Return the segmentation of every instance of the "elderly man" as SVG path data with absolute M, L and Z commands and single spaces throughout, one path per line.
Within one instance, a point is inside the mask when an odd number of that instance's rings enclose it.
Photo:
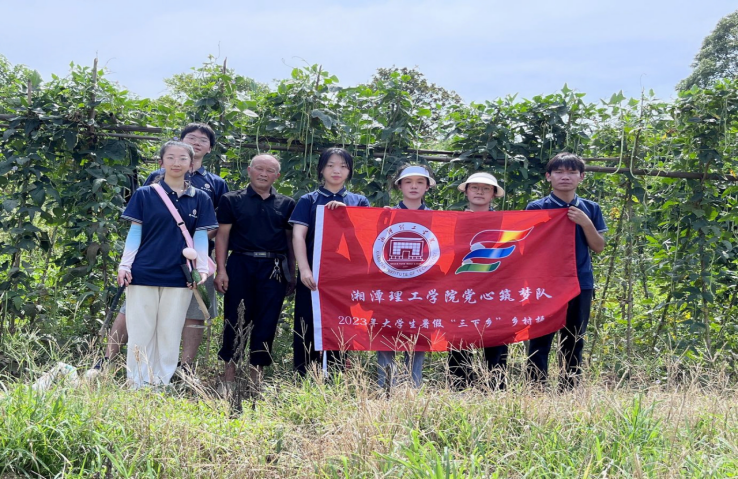
M 221 198 L 217 214 L 219 228 L 215 243 L 218 270 L 215 280 L 216 289 L 225 294 L 223 343 L 218 355 L 225 363 L 224 385 L 226 393 L 232 391 L 236 372 L 236 365 L 246 344 L 250 340 L 250 377 L 254 390 L 259 391 L 264 366 L 272 364 L 271 350 L 284 298 L 295 288 L 294 255 L 292 251 L 292 229 L 288 221 L 296 204 L 293 199 L 276 192 L 272 185 L 280 175 L 280 163 L 274 156 L 259 155 L 253 158 L 248 169 L 250 184 L 244 189 L 228 193 Z

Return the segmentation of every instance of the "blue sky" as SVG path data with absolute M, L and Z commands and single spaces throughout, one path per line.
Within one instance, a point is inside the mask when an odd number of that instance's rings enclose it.
M 672 98 L 675 84 L 686 76 L 704 37 L 711 32 L 720 18 L 736 10 L 735 0 L 708 0 L 700 2 L 677 0 L 561 0 L 485 1 L 479 0 L 433 1 L 297 1 L 265 2 L 212 0 L 168 2 L 130 0 L 126 2 L 86 1 L 71 0 L 60 2 L 26 0 L 11 2 L 12 13 L 0 29 L 0 51 L 12 64 L 25 64 L 49 78 L 51 74 L 66 75 L 70 61 L 91 66 L 96 53 L 109 71 L 108 77 L 143 97 L 155 97 L 165 92 L 164 78 L 202 64 L 210 54 L 223 59 L 240 74 L 268 83 L 289 76 L 292 67 L 318 63 L 347 86 L 368 81 L 377 67 L 401 66 L 418 67 L 430 81 L 460 94 L 465 101 L 481 101 L 517 93 L 524 98 L 556 91 L 566 83 L 594 101 L 622 90 L 628 96 L 639 96 L 642 88 L 655 90 L 659 98 Z

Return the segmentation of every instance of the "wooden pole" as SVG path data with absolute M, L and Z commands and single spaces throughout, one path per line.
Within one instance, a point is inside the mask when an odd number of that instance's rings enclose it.
M 618 174 L 672 178 L 738 182 L 738 175 L 731 174 L 670 171 L 655 169 L 631 169 L 627 167 L 620 167 L 598 166 L 587 164 L 584 171 L 595 173 Z M 480 155 L 471 155 L 464 158 L 459 158 L 460 153 L 455 151 L 417 149 L 418 158 L 431 162 L 449 162 L 456 161 L 464 164 L 483 157 Z M 305 145 L 298 141 L 291 142 L 290 146 L 286 146 L 287 141 L 283 139 L 260 137 L 265 142 L 260 144 L 251 143 L 242 145 L 241 148 L 280 151 L 304 152 Z M 164 128 L 133 125 L 97 125 L 98 130 L 117 132 L 134 132 L 160 134 L 165 132 Z M 362 145 L 353 146 L 356 150 L 371 150 L 371 156 L 382 159 L 387 154 L 386 150 L 381 148 L 372 149 Z M 606 157 L 598 158 L 584 158 L 586 163 L 597 162 L 610 163 L 622 161 L 620 158 Z M 121 138 L 148 140 L 158 140 L 158 138 L 147 136 L 118 136 Z M 19 118 L 19 115 L 7 114 L 0 114 L 0 120 L 13 120 Z M 313 151 L 320 151 L 324 145 L 319 146 L 312 144 Z M 504 164 L 504 159 L 490 161 L 500 164 Z M 10 125 L 0 123 L 0 128 L 8 128 Z M 41 115 L 40 120 L 48 119 Z M 111 132 L 110 136 L 117 136 Z M 270 144 L 272 142 L 280 144 Z

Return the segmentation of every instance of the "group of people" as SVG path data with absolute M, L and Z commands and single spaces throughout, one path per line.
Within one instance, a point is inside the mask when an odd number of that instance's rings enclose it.
M 341 368 L 345 362 L 340 351 L 314 351 L 312 292 L 319 287 L 313 274 L 313 251 L 318 207 L 371 206 L 366 197 L 346 190 L 354 169 L 353 157 L 343 148 L 328 148 L 320 154 L 317 169 L 320 187 L 296 200 L 277 192 L 273 185 L 280 176 L 280 159 L 263 153 L 254 157 L 248 167 L 249 186 L 230 193 L 224 180 L 202 168 L 203 158 L 215 145 L 215 133 L 207 124 L 191 124 L 182 130 L 179 141 L 165 142 L 160 151 L 161 168 L 150 175 L 145 184 L 134 192 L 121 218 L 131 222 L 118 274 L 119 285 L 127 287 L 126 302 L 111 329 L 105 354 L 91 372 L 100 371 L 127 342 L 127 376 L 132 387 L 168 384 L 175 373 L 192 376 L 194 360 L 203 337 L 205 319 L 216 314 L 216 290 L 224 295 L 224 323 L 222 343 L 218 356 L 226 364 L 221 383 L 226 393 L 234 387 L 237 366 L 248 342 L 251 384 L 258 390 L 265 367 L 272 363 L 272 347 L 285 297 L 295 291 L 293 343 L 294 370 L 303 377 L 323 359 L 334 368 Z M 565 327 L 560 332 L 560 355 L 562 362 L 561 387 L 574 387 L 581 374 L 583 338 L 587 326 L 594 287 L 590 251 L 603 251 L 605 225 L 599 205 L 579 197 L 575 190 L 584 177 L 584 161 L 572 153 L 559 153 L 546 165 L 546 180 L 551 183 L 552 194 L 529 204 L 526 209 L 568 208 L 568 218 L 576 224 L 576 260 L 581 293 L 569 303 Z M 430 167 L 410 164 L 402 167 L 391 182 L 403 197 L 395 209 L 429 210 L 424 197 L 436 184 Z M 493 201 L 506 193 L 490 173 L 476 172 L 458 187 L 468 198 L 467 212 L 493 211 Z M 528 342 L 528 378 L 543 384 L 547 379 L 548 359 L 555 332 Z M 447 362 L 455 385 L 462 387 L 472 386 L 476 380 L 471 351 L 450 351 Z M 484 362 L 499 389 L 504 387 L 508 347 L 504 345 L 484 348 Z M 379 351 L 377 357 L 379 386 L 389 387 L 399 379 L 394 351 Z M 404 366 L 414 387 L 421 387 L 424 352 L 405 353 Z M 207 315 L 195 296 L 199 285 L 204 285 L 212 301 Z M 207 262 L 214 252 L 217 267 L 214 276 Z M 188 270 L 197 270 L 200 280 L 191 279 Z

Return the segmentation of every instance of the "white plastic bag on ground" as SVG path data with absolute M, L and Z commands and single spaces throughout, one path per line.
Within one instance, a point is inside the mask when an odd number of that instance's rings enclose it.
M 33 384 L 32 389 L 41 392 L 49 390 L 54 383 L 62 382 L 67 386 L 76 387 L 79 385 L 79 376 L 75 367 L 65 363 L 59 362 L 50 370 L 45 373 Z

